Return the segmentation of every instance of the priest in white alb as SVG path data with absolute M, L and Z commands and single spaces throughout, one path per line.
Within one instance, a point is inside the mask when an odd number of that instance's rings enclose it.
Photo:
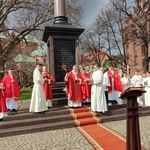
M 42 70 L 42 66 L 41 64 L 37 64 L 37 65 L 33 73 L 33 80 L 34 84 L 32 92 L 30 107 L 29 112 L 43 112 L 47 110 L 46 100 L 45 99 L 44 95 L 43 86 L 44 80 L 40 72 L 41 68 Z
M 103 83 L 103 72 L 99 69 L 97 65 L 94 65 L 94 71 L 92 75 L 92 76 L 93 77 L 86 80 L 92 83 L 91 96 L 91 111 L 96 112 L 101 112 L 105 113 L 108 110 L 106 101 L 105 92 L 104 86 Z

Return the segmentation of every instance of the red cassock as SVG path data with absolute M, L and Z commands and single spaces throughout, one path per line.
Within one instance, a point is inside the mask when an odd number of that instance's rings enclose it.
M 108 88 L 108 92 L 112 91 L 112 78 L 114 78 L 114 90 L 119 91 L 117 92 L 122 92 L 123 90 L 123 86 L 119 76 L 116 70 L 115 69 L 113 75 L 110 70 L 106 73 L 108 73 L 108 75 L 111 87 L 110 85 Z
M 13 74 L 11 79 L 10 75 L 5 75 L 2 81 L 3 81 L 5 89 L 5 94 L 6 98 L 12 98 L 12 97 L 16 99 L 18 99 L 18 98 L 20 95 L 20 90 L 17 79 L 16 78 Z M 10 81 L 14 80 L 13 81 L 13 82 Z
M 69 94 L 70 100 L 74 102 L 81 102 L 83 100 L 82 91 L 81 85 L 80 85 L 78 81 L 75 80 L 75 76 L 71 70 L 68 74 L 69 81 L 64 83 L 66 83 L 67 90 L 67 94 Z M 81 74 L 78 73 L 77 76 L 78 78 L 82 79 Z
M 84 81 L 88 78 L 90 78 L 90 74 L 86 73 L 82 73 L 81 75 L 83 83 L 82 81 L 82 89 L 83 99 L 85 100 L 86 99 L 90 99 L 91 97 L 91 85 L 86 81 Z
M 45 98 L 45 99 L 49 99 L 52 100 L 52 88 L 51 87 L 53 80 L 52 74 L 51 76 L 48 72 L 43 72 L 42 75 L 43 78 L 46 78 L 50 80 L 50 82 L 46 81 L 44 81 L 43 87 Z
M 4 90 L 0 89 L 0 112 L 7 112 L 6 101 L 4 93 Z M 0 84 L 2 84 L 2 80 L 0 80 Z

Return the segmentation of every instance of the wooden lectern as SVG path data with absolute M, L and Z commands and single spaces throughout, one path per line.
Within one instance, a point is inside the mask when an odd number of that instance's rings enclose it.
M 137 97 L 142 96 L 142 94 L 146 91 L 143 91 L 143 87 L 131 87 L 127 89 L 122 93 L 121 94 L 120 98 L 124 100 L 125 98 L 127 101 L 127 119 L 126 136 L 126 150 L 141 150 L 140 132 L 139 125 L 139 117 L 138 108 Z

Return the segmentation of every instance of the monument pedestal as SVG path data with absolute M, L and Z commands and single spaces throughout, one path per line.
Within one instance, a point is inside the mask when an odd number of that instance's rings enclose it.
M 127 121 L 126 134 L 127 132 L 126 137 L 126 150 L 141 150 L 140 132 L 139 125 L 139 117 L 138 108 L 137 97 L 142 96 L 142 94 L 146 91 L 143 91 L 143 87 L 131 87 L 127 89 L 121 94 L 120 98 L 128 100 L 127 101 Z
M 63 71 L 62 65 L 65 64 L 68 71 L 72 70 L 73 65 L 77 64 L 78 66 L 79 59 L 78 61 L 79 55 L 78 56 L 79 43 L 78 38 L 80 35 L 84 30 L 83 28 L 76 28 L 69 24 L 54 24 L 48 27 L 45 27 L 45 29 L 43 37 L 43 41 L 47 43 L 48 47 L 47 55 L 47 59 L 48 69 L 54 78 L 54 80 L 55 84 L 59 84 L 63 82 L 64 82 L 64 77 L 66 73 L 64 69 Z

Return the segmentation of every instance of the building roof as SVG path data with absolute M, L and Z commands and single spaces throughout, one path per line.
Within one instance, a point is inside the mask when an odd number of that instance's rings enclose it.
M 38 49 L 32 52 L 31 55 L 31 56 L 35 57 L 36 56 L 46 56 L 46 52 L 40 47 L 42 46 L 38 46 Z
M 25 38 L 27 42 L 33 42 L 38 43 L 38 41 L 34 36 L 30 35 L 26 35 Z
M 12 60 L 17 63 L 22 62 L 34 62 L 33 58 L 32 58 L 25 54 L 23 55 L 19 54 Z

